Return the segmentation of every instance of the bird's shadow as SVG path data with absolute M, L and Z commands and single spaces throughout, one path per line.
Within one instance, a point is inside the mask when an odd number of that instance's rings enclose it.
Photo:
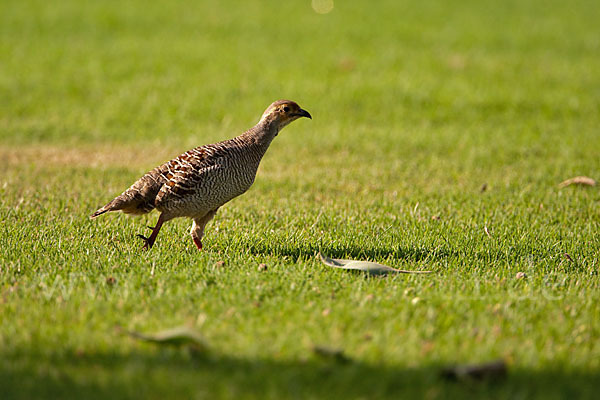
M 393 248 L 372 246 L 359 246 L 351 244 L 341 244 L 337 246 L 324 246 L 318 243 L 308 243 L 300 246 L 292 245 L 285 243 L 273 245 L 260 242 L 255 242 L 247 244 L 247 250 L 251 255 L 286 257 L 293 259 L 304 259 L 312 257 L 319 253 L 334 258 L 343 258 L 369 260 L 371 261 L 393 259 L 421 263 L 428 261 L 437 261 L 450 257 L 457 256 L 457 253 L 440 248 L 429 249 L 413 247 L 404 247 L 398 246 Z

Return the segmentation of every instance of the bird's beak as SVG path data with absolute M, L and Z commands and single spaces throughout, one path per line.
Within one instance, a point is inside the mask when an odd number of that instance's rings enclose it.
M 298 113 L 296 114 L 300 117 L 306 117 L 310 119 L 312 119 L 312 118 L 311 114 L 307 111 L 303 109 L 300 109 Z

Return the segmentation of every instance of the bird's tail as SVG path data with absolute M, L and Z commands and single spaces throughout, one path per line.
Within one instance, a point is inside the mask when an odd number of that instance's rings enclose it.
M 155 208 L 154 201 L 163 183 L 160 177 L 159 170 L 155 169 L 146 174 L 125 191 L 92 214 L 89 219 L 93 219 L 107 212 L 114 211 L 121 211 L 127 214 L 139 215 L 151 212 Z
M 110 201 L 112 202 L 107 203 L 107 204 L 96 211 L 90 216 L 90 219 L 93 219 L 105 213 L 113 210 L 113 206 L 114 200 Z

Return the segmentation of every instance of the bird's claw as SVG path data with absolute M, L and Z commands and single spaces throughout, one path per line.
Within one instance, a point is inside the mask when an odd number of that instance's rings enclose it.
M 146 250 L 147 250 L 151 247 L 150 243 L 150 239 L 149 238 L 144 236 L 140 234 L 137 234 L 136 236 L 142 239 L 144 242 L 145 243 L 143 247 L 142 248 Z

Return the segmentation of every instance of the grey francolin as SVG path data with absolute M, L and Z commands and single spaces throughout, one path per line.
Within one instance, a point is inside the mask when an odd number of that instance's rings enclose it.
M 211 220 L 222 205 L 247 191 L 254 181 L 259 164 L 270 144 L 280 130 L 293 121 L 301 117 L 313 118 L 293 101 L 280 100 L 271 104 L 263 114 L 259 122 L 253 127 L 239 136 L 218 143 L 201 146 L 188 151 L 145 174 L 120 195 L 92 214 L 91 219 L 110 211 L 121 211 L 128 214 L 144 214 L 156 209 L 160 212 L 158 220 L 149 237 L 139 236 L 145 241 L 144 248 L 148 249 L 152 247 L 163 224 L 173 218 L 184 217 L 193 218 L 191 236 L 198 249 L 202 249 L 202 239 L 206 224 Z

